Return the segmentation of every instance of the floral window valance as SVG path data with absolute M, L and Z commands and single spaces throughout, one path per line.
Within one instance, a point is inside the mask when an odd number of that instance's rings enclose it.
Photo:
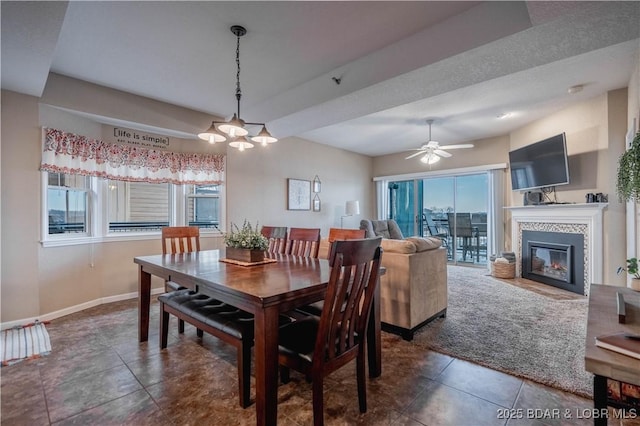
M 219 184 L 224 181 L 225 155 L 173 152 L 105 142 L 54 129 L 46 128 L 42 156 L 41 170 L 52 172 L 96 176 L 116 180 L 182 184 Z

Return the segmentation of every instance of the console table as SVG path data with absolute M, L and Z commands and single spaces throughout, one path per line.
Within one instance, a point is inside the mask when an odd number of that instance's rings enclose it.
M 608 405 L 619 407 L 608 399 L 607 378 L 634 385 L 640 386 L 640 363 L 638 359 L 595 346 L 595 336 L 597 336 L 621 332 L 640 334 L 640 293 L 627 288 L 592 284 L 590 290 L 587 332 L 585 354 L 585 369 L 594 374 L 594 409 L 599 410 L 606 409 Z M 617 297 L 618 292 L 624 295 L 626 310 L 626 324 L 618 323 Z M 594 418 L 594 425 L 607 425 L 607 417 Z

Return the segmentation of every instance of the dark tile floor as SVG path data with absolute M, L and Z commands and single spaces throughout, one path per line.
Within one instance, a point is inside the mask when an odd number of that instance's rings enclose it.
M 1 368 L 0 421 L 2 425 L 250 425 L 256 422 L 254 405 L 242 410 L 238 403 L 234 348 L 208 335 L 198 340 L 194 328 L 188 325 L 184 335 L 177 334 L 177 322 L 172 318 L 168 349 L 160 351 L 158 347 L 158 303 L 152 303 L 151 332 L 149 342 L 137 343 L 137 300 L 130 300 L 96 307 L 52 321 L 47 327 L 51 337 L 53 352 L 48 356 Z M 559 425 L 585 425 L 593 422 L 584 418 L 593 405 L 589 400 L 438 353 L 421 350 L 393 335 L 383 333 L 383 376 L 367 382 L 368 413 L 359 414 L 354 367 L 348 366 L 330 376 L 325 383 L 325 422 L 329 425 Z M 282 425 L 307 425 L 312 423 L 311 386 L 292 371 L 292 382 L 279 387 L 278 423 Z M 558 410 L 560 418 L 542 419 L 543 410 Z M 636 421 L 625 424 L 640 424 Z

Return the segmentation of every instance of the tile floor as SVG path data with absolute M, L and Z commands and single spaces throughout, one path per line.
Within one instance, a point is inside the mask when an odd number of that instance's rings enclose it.
M 184 335 L 177 334 L 177 322 L 172 318 L 168 349 L 160 351 L 158 347 L 158 303 L 153 301 L 149 343 L 137 343 L 137 300 L 130 300 L 100 306 L 54 320 L 47 327 L 51 336 L 53 351 L 49 356 L 0 368 L 0 424 L 9 425 L 254 425 L 256 420 L 254 405 L 242 410 L 238 404 L 234 349 L 209 335 L 198 340 L 194 328 L 188 325 Z M 396 336 L 383 332 L 383 376 L 368 382 L 368 413 L 359 414 L 354 367 L 348 366 L 330 376 L 325 383 L 325 422 L 329 425 L 528 425 L 582 425 L 594 423 L 587 417 L 593 404 L 589 400 L 438 353 L 420 350 Z M 293 371 L 292 382 L 279 387 L 278 424 L 287 426 L 312 424 L 311 386 Z M 556 409 L 560 418 L 542 419 L 541 414 L 554 414 Z M 637 420 L 624 425 L 640 424 Z

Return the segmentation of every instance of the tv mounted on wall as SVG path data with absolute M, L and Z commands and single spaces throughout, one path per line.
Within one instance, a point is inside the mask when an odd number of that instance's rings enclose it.
M 513 190 L 527 190 L 569 184 L 569 172 L 565 132 L 509 152 L 509 158 L 512 186 Z

